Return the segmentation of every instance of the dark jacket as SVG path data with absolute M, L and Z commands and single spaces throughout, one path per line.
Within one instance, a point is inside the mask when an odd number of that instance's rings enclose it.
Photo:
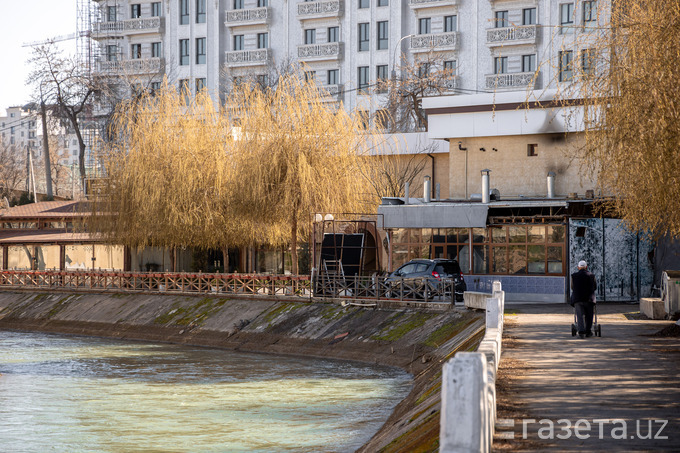
M 570 303 L 572 305 L 577 302 L 583 302 L 596 303 L 596 298 L 595 294 L 597 286 L 594 274 L 593 274 L 585 269 L 582 269 L 577 272 L 571 274 L 572 292 Z

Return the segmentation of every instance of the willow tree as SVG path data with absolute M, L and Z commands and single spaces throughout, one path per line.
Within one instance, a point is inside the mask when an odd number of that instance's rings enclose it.
M 244 84 L 234 89 L 228 102 L 231 117 L 237 119 L 240 125 L 240 134 L 235 142 L 234 169 L 239 178 L 232 192 L 241 216 L 268 226 L 262 233 L 271 235 L 265 241 L 271 244 L 289 244 L 291 248 L 292 269 L 295 274 L 298 270 L 297 247 L 300 237 L 309 233 L 312 213 L 352 213 L 363 209 L 367 189 L 359 171 L 359 160 L 366 143 L 360 118 L 328 103 L 318 86 L 303 81 L 295 75 L 285 75 L 278 82 L 276 89 L 255 89 L 250 85 Z
M 594 36 L 580 55 L 574 92 L 571 96 L 583 99 L 585 106 L 585 161 L 596 177 L 604 192 L 616 195 L 605 207 L 621 216 L 631 228 L 648 230 L 658 235 L 668 232 L 673 235 L 680 235 L 680 91 L 678 87 L 680 74 L 680 1 L 620 0 L 612 3 L 611 12 L 600 11 L 600 25 L 604 24 L 604 18 L 610 16 L 610 24 L 590 32 Z

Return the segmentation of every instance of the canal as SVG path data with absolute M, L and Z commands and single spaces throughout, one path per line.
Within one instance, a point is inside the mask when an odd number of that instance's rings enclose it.
M 398 369 L 351 362 L 240 353 L 214 349 L 46 334 L 0 331 L 0 445 L 3 451 L 20 452 L 117 452 L 126 451 L 191 452 L 351 452 L 369 440 L 385 421 L 395 406 L 411 390 L 411 376 Z

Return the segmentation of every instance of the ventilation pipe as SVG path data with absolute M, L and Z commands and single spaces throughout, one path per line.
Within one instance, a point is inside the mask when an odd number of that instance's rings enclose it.
M 431 200 L 431 180 L 430 176 L 426 175 L 424 178 L 423 191 L 423 201 L 428 204 Z
M 555 197 L 555 179 L 556 173 L 552 171 L 550 171 L 547 175 L 547 198 L 551 199 Z
M 490 203 L 490 175 L 491 169 L 485 169 L 481 171 L 482 179 L 482 203 Z
M 404 184 L 405 196 L 405 204 L 409 204 L 410 189 L 410 185 L 409 182 L 405 182 Z

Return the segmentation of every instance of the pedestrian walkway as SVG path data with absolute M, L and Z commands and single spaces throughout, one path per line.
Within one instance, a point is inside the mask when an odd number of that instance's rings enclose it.
M 499 403 L 498 418 L 504 421 L 505 428 L 498 427 L 494 446 L 495 450 L 624 451 L 657 450 L 680 451 L 680 338 L 651 336 L 672 323 L 668 321 L 641 320 L 639 315 L 629 313 L 638 311 L 638 305 L 603 304 L 599 306 L 602 336 L 582 339 L 571 336 L 572 308 L 566 304 L 561 306 L 549 305 L 513 305 L 506 310 L 503 354 L 500 365 L 498 385 Z M 500 440 L 514 435 L 514 440 Z

